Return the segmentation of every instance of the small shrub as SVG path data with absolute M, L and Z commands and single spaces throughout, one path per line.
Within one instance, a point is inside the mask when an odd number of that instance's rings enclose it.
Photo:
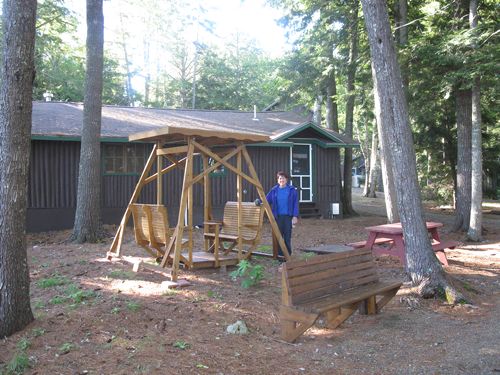
M 19 353 L 11 359 L 11 361 L 7 364 L 6 371 L 7 369 L 6 374 L 8 375 L 12 374 L 13 375 L 23 374 L 25 370 L 29 367 L 29 359 L 26 353 Z
M 76 347 L 71 343 L 67 342 L 65 343 L 63 343 L 59 348 L 60 355 L 61 354 L 66 354 L 68 353 Z
M 173 343 L 173 347 L 178 348 L 182 350 L 184 350 L 190 347 L 190 344 L 189 344 L 182 340 L 178 340 Z
M 132 302 L 128 302 L 126 306 L 128 310 L 135 312 L 140 310 L 141 309 L 141 305 L 139 303 L 131 301 Z
M 136 275 L 135 273 L 131 271 L 113 270 L 113 272 L 112 270 L 108 276 L 111 278 L 118 279 L 132 280 L 135 279 Z
M 122 310 L 118 307 L 114 307 L 111 311 L 112 314 L 117 314 Z
M 257 285 L 264 277 L 264 267 L 261 265 L 252 265 L 248 260 L 243 260 L 238 263 L 238 269 L 230 273 L 230 275 L 234 280 L 238 278 L 242 278 L 241 285 L 244 288 L 248 288 Z
M 38 337 L 42 336 L 45 332 L 45 329 L 41 328 L 34 328 L 33 330 L 32 328 L 32 333 L 34 337 Z
M 67 298 L 62 296 L 55 296 L 49 300 L 49 303 L 52 304 L 56 305 L 58 304 L 62 304 L 66 302 Z
M 66 278 L 59 275 L 53 275 L 53 277 L 49 278 L 45 278 L 38 281 L 37 285 L 42 288 L 48 288 L 67 284 L 69 282 Z
M 303 260 L 309 259 L 316 256 L 316 254 L 312 252 L 303 252 L 300 257 Z
M 26 351 L 31 345 L 31 341 L 27 338 L 24 338 L 20 339 L 16 346 L 20 351 Z

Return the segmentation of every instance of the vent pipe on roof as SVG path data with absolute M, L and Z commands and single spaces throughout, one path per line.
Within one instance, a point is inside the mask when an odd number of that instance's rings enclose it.
M 259 121 L 259 119 L 257 117 L 256 109 L 256 105 L 254 105 L 254 114 L 253 121 Z

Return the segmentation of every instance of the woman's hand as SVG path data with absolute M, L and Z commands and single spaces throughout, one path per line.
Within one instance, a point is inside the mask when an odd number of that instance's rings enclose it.
M 295 226 L 298 222 L 298 218 L 297 217 L 293 217 L 292 220 L 292 225 L 294 225 Z

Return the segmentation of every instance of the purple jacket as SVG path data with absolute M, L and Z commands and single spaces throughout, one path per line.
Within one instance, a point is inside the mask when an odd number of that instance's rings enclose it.
M 299 209 L 297 189 L 291 185 L 288 185 L 284 188 L 289 189 L 288 200 L 288 205 L 289 215 L 295 217 L 299 217 Z M 277 197 L 278 194 L 279 184 L 276 184 L 269 192 L 266 196 L 267 201 L 271 206 L 273 214 L 275 218 L 278 216 Z

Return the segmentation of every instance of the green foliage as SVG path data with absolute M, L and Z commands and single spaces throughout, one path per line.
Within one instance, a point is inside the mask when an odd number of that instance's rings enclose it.
M 5 369 L 6 370 L 5 374 L 8 375 L 19 375 L 24 373 L 26 369 L 28 369 L 30 365 L 28 356 L 26 353 L 22 352 L 15 355 L 8 363 Z
M 44 288 L 49 288 L 57 286 L 65 285 L 69 282 L 68 279 L 62 276 L 54 274 L 53 277 L 49 278 L 40 279 L 37 283 L 39 287 Z
M 113 270 L 113 272 L 112 270 L 108 276 L 108 277 L 116 279 L 120 279 L 131 280 L 135 279 L 136 275 L 135 273 L 131 271 Z
M 301 259 L 305 260 L 308 259 L 312 258 L 316 256 L 316 254 L 312 252 L 303 252 L 301 255 Z
M 140 310 L 141 309 L 141 305 L 139 303 L 132 301 L 131 301 L 127 303 L 126 306 L 129 311 L 136 312 Z
M 122 310 L 118 307 L 114 307 L 113 309 L 112 307 L 111 313 L 113 314 L 117 314 Z
M 238 263 L 238 269 L 230 273 L 230 275 L 234 280 L 238 278 L 242 278 L 241 285 L 243 288 L 247 288 L 258 285 L 264 277 L 264 267 L 261 265 L 252 265 L 248 260 L 243 260 Z
M 31 344 L 31 342 L 28 338 L 24 337 L 19 340 L 16 346 L 18 350 L 23 351 L 25 351 L 30 348 Z
M 64 342 L 58 349 L 60 354 L 66 354 L 73 350 L 75 347 L 75 345 L 69 342 Z
M 45 329 L 37 327 L 32 329 L 32 333 L 34 337 L 39 337 L 45 334 Z
M 49 300 L 49 303 L 54 305 L 61 304 L 65 303 L 67 300 L 67 298 L 63 296 L 55 296 Z
M 190 346 L 190 344 L 182 340 L 177 340 L 173 344 L 172 343 L 173 347 L 178 348 L 182 350 L 188 349 Z

